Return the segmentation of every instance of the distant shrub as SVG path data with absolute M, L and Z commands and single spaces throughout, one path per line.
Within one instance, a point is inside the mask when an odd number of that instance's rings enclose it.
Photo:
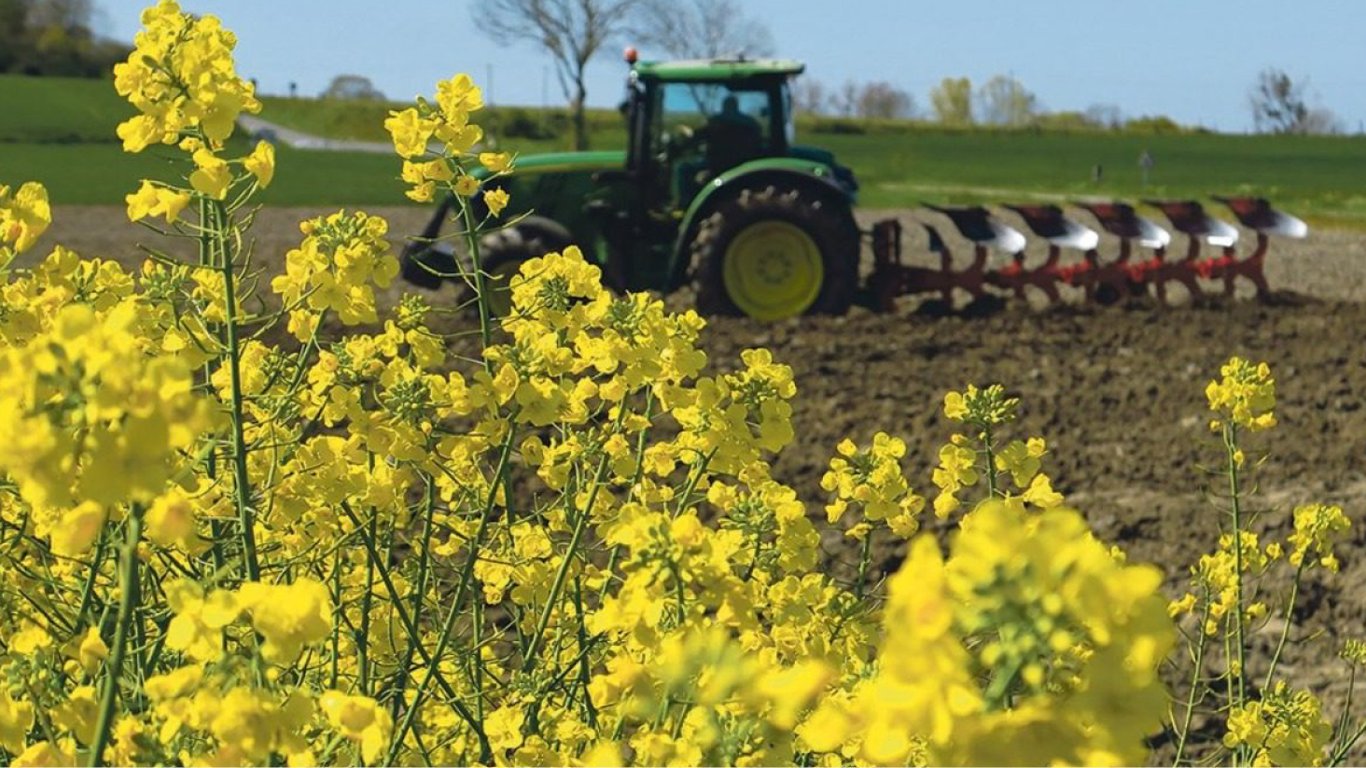
M 1039 130 L 1066 132 L 1106 130 L 1106 126 L 1095 121 L 1092 117 L 1085 113 L 1077 111 L 1064 111 L 1038 114 L 1034 118 L 1034 124 Z
M 531 109 L 523 107 L 507 107 L 496 111 L 495 120 L 497 127 L 503 137 L 537 140 L 546 140 L 560 138 L 568 129 L 569 121 L 567 116 L 563 111 Z
M 862 135 L 868 132 L 868 121 L 855 118 L 817 117 L 804 122 L 803 127 L 808 131 L 813 133 L 843 135 Z
M 1145 116 L 1125 121 L 1124 128 L 1127 132 L 1158 135 L 1178 134 L 1191 132 L 1191 129 L 1182 126 L 1167 116 L 1159 115 L 1157 116 Z

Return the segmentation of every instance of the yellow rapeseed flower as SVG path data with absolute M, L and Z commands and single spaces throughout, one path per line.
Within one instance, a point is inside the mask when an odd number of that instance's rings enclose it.
M 127 214 L 130 221 L 139 221 L 149 216 L 164 216 L 167 224 L 173 223 L 190 201 L 191 197 L 188 193 L 159 185 L 147 180 L 143 180 L 137 192 L 126 195 Z
M 268 187 L 274 178 L 276 159 L 274 145 L 267 141 L 258 141 L 256 147 L 243 161 L 245 169 L 255 177 L 259 186 L 263 188 Z
M 52 220 L 47 191 L 42 184 L 35 182 L 25 182 L 12 195 L 9 187 L 0 185 L 0 257 L 6 248 L 12 249 L 13 253 L 21 253 L 29 249 L 48 227 Z M 5 259 L 0 258 L 0 269 L 5 265 Z
M 312 579 L 302 578 L 291 584 L 279 585 L 249 582 L 242 585 L 237 592 L 237 603 L 250 613 L 253 626 L 266 640 L 261 653 L 269 662 L 280 664 L 290 664 L 297 658 L 305 645 L 322 641 L 328 637 L 332 629 L 333 607 L 330 593 L 325 585 Z
M 1214 421 L 1216 425 L 1225 421 L 1252 431 L 1264 430 L 1275 426 L 1275 383 L 1268 365 L 1264 362 L 1255 365 L 1240 357 L 1233 357 L 1221 367 L 1221 378 L 1208 384 L 1206 388 L 1206 394 L 1210 409 L 1220 417 Z
M 367 764 L 376 764 L 384 751 L 389 746 L 393 725 L 388 709 L 369 697 L 349 695 L 330 689 L 320 696 L 319 704 L 329 721 L 342 735 L 361 746 L 362 757 Z
M 509 194 L 503 188 L 494 188 L 485 192 L 483 200 L 489 211 L 494 216 L 499 216 L 506 207 L 510 200 Z

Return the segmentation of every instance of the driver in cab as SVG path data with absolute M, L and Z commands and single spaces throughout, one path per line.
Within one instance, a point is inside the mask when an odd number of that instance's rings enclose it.
M 732 167 L 762 154 L 763 150 L 763 130 L 759 121 L 739 109 L 738 99 L 733 93 L 723 99 L 721 110 L 709 117 L 707 124 L 698 131 L 698 138 L 704 142 L 707 169 L 714 176 Z

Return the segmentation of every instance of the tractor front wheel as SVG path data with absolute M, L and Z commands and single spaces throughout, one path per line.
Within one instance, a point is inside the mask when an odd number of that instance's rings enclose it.
M 707 314 L 742 314 L 761 320 L 776 320 L 807 313 L 844 314 L 852 303 L 857 283 L 858 234 L 845 214 L 808 190 L 774 185 L 761 189 L 746 189 L 722 202 L 701 223 L 692 244 L 693 263 L 698 271 L 698 309 Z

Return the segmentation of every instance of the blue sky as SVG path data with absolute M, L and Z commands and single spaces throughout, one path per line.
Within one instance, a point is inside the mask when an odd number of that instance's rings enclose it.
M 1366 125 L 1366 3 L 1359 0 L 1152 0 L 1135 4 L 1113 0 L 741 0 L 748 13 L 767 22 L 779 54 L 807 62 L 807 75 L 835 87 L 847 80 L 886 80 L 911 93 L 922 110 L 928 108 L 928 91 L 945 76 L 967 76 L 977 85 L 997 74 L 1013 74 L 1050 110 L 1085 109 L 1092 104 L 1114 104 L 1128 116 L 1166 114 L 1181 122 L 1237 132 L 1251 129 L 1247 94 L 1260 70 L 1274 66 L 1309 82 L 1310 101 L 1333 110 L 1352 133 Z M 464 70 L 486 85 L 491 71 L 494 103 L 536 105 L 562 102 L 547 57 L 530 44 L 504 48 L 484 39 L 471 22 L 472 0 L 181 0 L 187 10 L 218 15 L 239 34 L 238 70 L 258 80 L 263 93 L 285 93 L 293 80 L 302 94 L 317 95 L 337 73 L 367 75 L 389 98 L 404 99 L 432 91 L 435 81 Z M 620 97 L 625 69 L 615 43 L 590 68 L 590 104 L 613 106 Z M 104 33 L 131 40 L 139 12 L 151 0 L 96 0 Z

